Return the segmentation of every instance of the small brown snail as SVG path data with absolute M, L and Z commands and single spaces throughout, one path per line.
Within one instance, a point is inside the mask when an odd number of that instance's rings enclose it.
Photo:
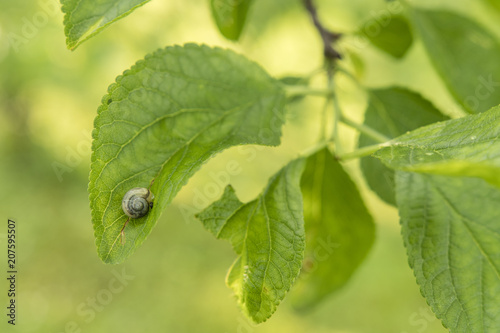
M 125 214 L 129 217 L 122 228 L 120 233 L 121 235 L 121 241 L 124 245 L 124 230 L 130 219 L 131 218 L 135 219 L 143 217 L 147 215 L 149 211 L 153 206 L 154 195 L 149 189 L 136 187 L 128 191 L 124 196 L 122 202 L 122 208 Z

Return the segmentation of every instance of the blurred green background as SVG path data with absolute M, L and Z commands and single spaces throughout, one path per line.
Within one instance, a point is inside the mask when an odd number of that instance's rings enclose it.
M 367 259 L 346 287 L 308 313 L 298 313 L 285 301 L 269 321 L 259 326 L 251 325 L 240 312 L 230 290 L 224 284 L 225 275 L 235 256 L 227 243 L 215 240 L 190 214 L 195 211 L 194 196 L 210 179 L 210 173 L 223 170 L 229 160 L 237 160 L 244 171 L 230 179 L 241 200 L 250 200 L 262 189 L 268 178 L 285 163 L 316 142 L 322 99 L 308 98 L 291 107 L 281 148 L 248 147 L 231 149 L 213 159 L 191 180 L 165 212 L 148 240 L 125 264 L 114 266 L 104 265 L 96 255 L 87 190 L 90 156 L 90 135 L 97 108 L 108 87 L 120 73 L 146 54 L 164 46 L 192 42 L 229 47 L 260 63 L 272 75 L 307 74 L 322 65 L 322 50 L 320 41 L 299 0 L 256 0 L 240 43 L 230 43 L 220 36 L 210 15 L 208 0 L 153 1 L 85 43 L 72 53 L 66 49 L 59 3 L 52 0 L 21 0 L 14 2 L 0 1 L 0 209 L 3 222 L 0 231 L 1 248 L 5 249 L 8 217 L 17 221 L 18 283 L 18 321 L 15 327 L 7 326 L 5 313 L 1 316 L 0 332 L 306 332 L 357 333 L 365 332 L 430 333 L 446 331 L 431 314 L 419 291 L 407 262 L 399 230 L 397 211 L 378 200 L 361 179 L 357 161 L 347 163 L 346 167 L 357 181 L 377 224 L 377 241 Z M 432 69 L 421 44 L 417 41 L 403 60 L 397 61 L 371 47 L 354 49 L 365 63 L 364 84 L 373 88 L 397 84 L 410 87 L 420 92 L 448 114 L 460 114 L 460 109 L 453 101 Z M 325 24 L 336 31 L 353 32 L 365 21 L 386 8 L 385 1 L 318 0 L 320 15 Z M 475 18 L 500 36 L 499 16 L 484 3 L 472 0 L 454 1 L 425 0 L 418 5 L 449 8 Z M 362 92 L 347 79 L 339 78 L 341 103 L 346 113 L 361 122 L 366 101 Z M 356 136 L 350 129 L 342 127 L 344 149 L 352 149 Z M 3 305 L 7 289 L 6 279 L 2 277 L 0 287 Z M 131 278 L 121 285 L 115 278 L 124 271 Z M 1 277 L 6 270 L 6 257 L 1 257 Z

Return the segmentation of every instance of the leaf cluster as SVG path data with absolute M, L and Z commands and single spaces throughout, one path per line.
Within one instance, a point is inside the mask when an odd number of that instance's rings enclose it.
M 449 11 L 420 9 L 406 4 L 403 12 L 376 19 L 380 27 L 375 31 L 366 23 L 353 35 L 367 40 L 375 48 L 396 59 L 403 58 L 419 38 L 436 72 L 467 116 L 451 119 L 420 94 L 404 87 L 364 88 L 369 99 L 363 124 L 352 124 L 336 109 L 334 123 L 343 122 L 359 130 L 358 152 L 348 155 L 361 157 L 360 167 L 368 186 L 383 200 L 399 210 L 403 237 L 410 265 L 423 294 L 436 315 L 451 332 L 500 332 L 500 214 L 497 208 L 500 197 L 500 71 L 498 38 L 472 19 Z M 299 102 L 304 95 L 319 93 L 309 86 L 309 76 L 276 79 L 255 63 L 229 50 L 194 44 L 161 49 L 146 56 L 116 79 L 103 98 L 94 126 L 89 191 L 98 256 L 106 263 L 121 263 L 143 243 L 160 217 L 179 191 L 204 163 L 218 153 L 233 146 L 252 145 L 279 146 L 286 115 L 286 105 Z M 375 237 L 374 222 L 354 182 L 335 153 L 338 143 L 323 134 L 317 148 L 292 160 L 271 177 L 259 195 L 247 203 L 242 203 L 229 183 L 221 198 L 196 215 L 204 227 L 217 238 L 227 240 L 237 254 L 226 280 L 244 312 L 256 323 L 267 321 L 289 292 L 292 304 L 298 308 L 310 308 L 346 284 L 369 252 Z M 62 0 L 67 46 L 72 49 L 148 1 L 118 0 Z M 225 37 L 235 41 L 241 36 L 252 4 L 251 0 L 210 0 L 210 6 L 216 25 Z M 148 187 L 155 195 L 154 206 L 147 216 L 127 222 L 127 217 L 121 209 L 122 196 L 132 187 Z M 362 57 L 351 50 L 344 50 L 347 58 L 338 64 L 339 68 L 350 63 L 358 74 L 363 69 Z M 323 95 L 327 104 L 339 105 L 330 84 Z M 119 240 L 125 224 L 126 243 Z

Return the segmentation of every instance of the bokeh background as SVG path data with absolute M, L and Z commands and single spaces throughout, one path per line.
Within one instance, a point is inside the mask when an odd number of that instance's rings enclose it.
M 357 161 L 346 163 L 346 167 L 357 181 L 377 224 L 377 238 L 374 247 L 362 266 L 344 288 L 310 311 L 300 314 L 285 300 L 271 320 L 255 327 L 240 313 L 235 300 L 224 282 L 226 273 L 235 256 L 227 242 L 215 240 L 191 215 L 195 193 L 212 180 L 209 173 L 223 170 L 229 160 L 238 160 L 243 171 L 230 179 L 241 200 L 251 200 L 279 168 L 317 140 L 322 99 L 310 97 L 290 107 L 281 148 L 230 149 L 206 164 L 181 192 L 165 212 L 147 241 L 126 263 L 116 266 L 105 265 L 98 258 L 95 249 L 87 190 L 93 122 L 100 100 L 115 77 L 147 53 L 168 45 L 194 42 L 231 48 L 258 62 L 273 76 L 306 74 L 322 66 L 322 51 L 320 41 L 299 0 L 255 0 L 240 44 L 230 43 L 220 36 L 210 15 L 208 0 L 153 1 L 85 43 L 73 52 L 66 50 L 60 7 L 54 0 L 0 1 L 0 219 L 1 275 L 0 291 L 2 306 L 0 332 L 222 332 L 297 332 L 362 333 L 366 332 L 437 333 L 446 331 L 432 315 L 419 291 L 407 262 L 400 234 L 397 211 L 381 202 L 366 186 L 360 175 Z M 416 41 L 405 58 L 397 61 L 371 47 L 355 48 L 346 39 L 345 46 L 357 53 L 364 63 L 363 85 L 381 87 L 397 84 L 419 91 L 448 114 L 461 114 L 461 109 L 453 101 L 432 68 L 420 42 Z M 355 32 L 363 22 L 388 8 L 383 0 L 317 0 L 321 18 L 329 28 L 343 32 Z M 6 262 L 5 253 L 7 217 L 17 221 L 18 282 L 18 314 L 16 327 L 6 324 Z M 421 0 L 419 6 L 446 8 L 474 18 L 500 36 L 499 15 L 485 1 Z M 362 120 L 366 98 L 356 85 L 344 78 L 339 78 L 341 105 L 353 119 Z M 350 129 L 342 127 L 344 149 L 352 149 L 356 136 Z M 129 279 L 121 284 L 115 279 L 125 271 Z

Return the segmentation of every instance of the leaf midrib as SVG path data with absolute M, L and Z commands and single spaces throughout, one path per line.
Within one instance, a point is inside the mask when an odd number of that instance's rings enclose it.
M 206 130 L 222 120 L 222 119 L 236 111 L 245 109 L 249 104 L 244 104 L 237 107 L 228 110 L 221 114 L 221 116 L 217 118 L 202 129 L 197 133 L 183 145 L 181 146 L 175 151 L 170 155 L 160 168 L 155 178 L 159 176 L 162 172 L 163 168 L 171 159 L 174 156 L 181 150 L 186 148 L 197 138 L 202 134 L 204 134 Z M 111 202 L 112 193 L 118 185 L 116 185 L 110 192 L 107 205 L 103 212 L 102 216 L 103 216 L 102 220 L 104 223 L 104 218 Z M 119 233 L 106 255 L 105 260 L 107 260 L 110 254 L 114 248 L 117 240 L 119 236 Z M 146 226 L 148 221 L 146 221 L 143 226 L 139 234 L 143 231 Z M 150 124 L 157 123 L 157 121 L 155 121 Z M 101 238 L 101 246 L 103 241 Z M 161 117 L 165 119 L 168 117 Z M 180 115 L 179 111 L 177 115 Z M 102 167 L 104 169 L 106 165 Z M 135 243 L 135 237 L 134 240 Z
M 95 155 L 99 149 L 106 146 L 113 145 L 120 146 L 120 149 L 116 152 L 115 156 L 106 162 L 105 162 L 100 171 L 93 183 L 97 183 L 100 179 L 104 170 L 112 162 L 117 159 L 121 152 L 140 135 L 148 129 L 152 127 L 156 124 L 166 119 L 176 117 L 188 112 L 197 112 L 214 111 L 211 109 L 202 109 L 198 108 L 192 109 L 187 108 L 183 109 L 180 109 L 172 113 L 156 118 L 152 121 L 144 126 L 133 135 L 129 140 L 122 144 L 118 144 L 114 142 L 109 142 L 103 143 L 97 147 L 94 148 Z M 107 123 L 104 125 L 109 125 L 114 123 L 114 119 L 112 123 Z M 106 111 L 110 112 L 109 109 Z
M 420 162 L 413 162 L 409 157 L 409 161 L 413 164 L 417 165 L 422 164 L 431 164 L 440 162 L 445 161 L 463 161 L 467 162 L 467 159 L 477 158 L 477 156 L 483 156 L 481 150 L 471 151 L 473 153 L 465 155 L 461 158 L 457 158 L 457 156 L 453 156 L 453 150 L 458 150 L 465 147 L 472 147 L 476 145 L 481 144 L 490 143 L 490 146 L 494 144 L 498 137 L 493 138 L 495 139 L 486 139 L 482 141 L 476 141 L 472 143 L 465 144 L 453 146 L 445 147 L 422 146 L 417 144 L 411 143 L 395 142 L 397 143 L 384 149 L 391 149 L 391 160 L 394 160 L 393 152 L 399 148 L 406 148 L 411 150 L 415 150 L 433 152 L 443 157 L 443 160 L 439 161 L 427 162 L 428 161 Z M 500 157 L 500 151 L 496 156 L 485 158 L 473 162 L 479 163 L 491 161 L 497 161 L 498 157 Z M 494 163 L 490 164 L 488 163 L 484 163 L 487 165 L 497 165 Z M 447 151 L 452 151 L 451 154 Z
M 488 262 L 491 266 L 496 274 L 496 275 L 500 282 L 500 271 L 495 266 L 491 258 L 482 247 L 479 242 L 476 238 L 473 232 L 472 232 L 468 223 L 477 224 L 471 220 L 460 212 L 441 189 L 437 186 L 433 186 L 436 190 L 441 196 L 447 205 L 459 218 L 462 223 L 466 229 L 471 238 L 481 254 L 486 258 Z
M 73 47 L 78 45 L 101 29 L 113 22 L 123 17 L 132 11 L 136 9 L 151 0 L 144 0 L 140 3 L 134 6 L 128 10 L 107 21 L 103 24 L 105 16 L 114 8 L 117 8 L 118 3 L 116 2 L 112 3 L 111 6 L 107 7 L 104 12 L 97 15 L 94 15 L 84 20 L 77 21 L 73 21 L 73 16 L 75 12 L 79 9 L 83 0 L 78 0 L 72 11 L 68 13 L 68 22 L 71 22 L 71 26 L 68 32 L 68 38 L 70 34 L 71 36 L 77 37 L 73 42 Z M 91 24 L 89 29 L 85 30 L 80 36 L 76 36 L 73 32 L 77 25 L 85 20 L 89 20 L 96 17 L 99 19 L 92 20 L 93 24 Z M 101 19 L 101 24 L 94 29 L 94 31 L 90 31 L 94 24 Z M 120 13 L 118 10 L 115 12 Z
M 460 212 L 441 189 L 435 185 L 434 188 L 441 197 L 450 210 L 456 215 L 473 241 L 479 252 L 488 263 L 491 267 L 495 273 L 498 280 L 500 280 L 500 272 L 494 264 L 492 260 L 485 250 L 482 247 L 479 241 L 477 240 L 468 223 L 476 224 L 477 223 L 471 220 Z M 482 311 L 480 311 L 481 315 L 482 333 L 484 330 L 484 304 L 483 293 L 481 292 L 481 307 Z M 464 314 L 465 314 L 467 318 L 466 323 L 468 329 L 470 329 L 469 320 L 469 314 L 465 309 L 460 299 L 456 298 L 458 300 Z M 449 238 L 448 240 L 448 244 L 451 244 L 451 232 L 448 233 Z M 481 289 L 482 291 L 482 274 L 479 279 L 479 283 L 481 284 Z M 454 289 L 456 289 L 452 277 L 451 281 Z M 483 260 L 481 260 L 481 271 L 483 268 Z M 458 317 L 457 321 L 457 325 L 458 325 L 460 317 Z M 451 228 L 451 223 L 449 223 L 449 228 Z M 449 271 L 451 278 L 451 268 Z M 448 263 L 450 260 L 448 257 Z M 454 291 L 456 296 L 456 292 Z

